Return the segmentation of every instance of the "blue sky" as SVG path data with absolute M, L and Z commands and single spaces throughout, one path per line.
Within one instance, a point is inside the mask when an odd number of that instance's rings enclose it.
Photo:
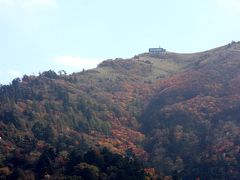
M 179 52 L 195 52 L 209 49 L 229 43 L 231 40 L 240 41 L 240 0 L 170 0 L 166 1 L 160 0 L 50 0 L 0 0 L 0 84 L 8 84 L 13 78 L 27 74 L 37 74 L 42 71 L 51 69 L 56 71 L 64 69 L 69 73 L 80 71 L 84 68 L 87 69 L 95 67 L 98 63 L 105 59 L 121 57 L 125 58 L 133 56 L 147 51 L 149 47 L 157 47 L 160 45 L 170 51 Z

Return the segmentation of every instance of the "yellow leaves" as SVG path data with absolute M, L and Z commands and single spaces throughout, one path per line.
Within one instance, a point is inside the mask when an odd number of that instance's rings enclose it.
M 27 105 L 26 104 L 22 102 L 18 102 L 15 107 L 16 107 L 17 110 L 22 113 L 25 109 L 26 110 Z
M 2 175 L 9 176 L 7 175 L 11 174 L 11 172 L 9 168 L 7 167 L 4 167 L 0 168 L 0 174 Z
M 145 168 L 144 170 L 145 172 L 153 177 L 157 175 L 156 170 L 153 168 Z M 156 177 L 156 179 L 157 179 L 157 178 Z
M 147 154 L 143 149 L 143 148 L 138 146 L 138 143 L 142 142 L 144 140 L 145 136 L 141 133 L 119 125 L 115 123 L 112 126 L 112 134 L 113 135 L 109 136 L 98 135 L 99 138 L 98 143 L 100 145 L 106 147 L 110 149 L 114 152 L 124 155 L 126 150 L 128 149 L 132 149 L 134 154 L 141 156 L 146 159 L 147 158 Z

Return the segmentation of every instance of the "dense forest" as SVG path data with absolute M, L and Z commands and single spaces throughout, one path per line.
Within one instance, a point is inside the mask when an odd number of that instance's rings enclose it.
M 1 85 L 0 90 L 0 179 L 238 179 L 240 175 L 240 52 L 240 42 L 233 42 L 225 46 L 200 53 L 184 54 L 165 52 L 157 55 L 141 54 L 129 59 L 123 59 L 107 60 L 99 64 L 97 68 L 67 75 L 65 71 L 55 72 L 51 70 L 40 73 L 36 76 L 25 76 L 13 80 L 10 85 Z

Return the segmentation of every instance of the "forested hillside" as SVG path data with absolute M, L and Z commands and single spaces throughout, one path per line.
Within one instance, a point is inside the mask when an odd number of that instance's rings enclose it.
M 123 177 L 127 179 L 165 178 L 204 179 L 237 179 L 240 175 L 240 110 L 240 43 L 234 42 L 225 46 L 204 52 L 191 54 L 180 54 L 168 52 L 156 55 L 141 54 L 129 59 L 123 59 L 107 60 L 99 64 L 97 68 L 68 75 L 63 70 L 57 73 L 51 70 L 41 73 L 37 76 L 24 76 L 13 80 L 10 85 L 1 85 L 0 91 L 0 174 L 2 179 L 29 176 L 29 179 L 38 179 L 50 177 L 91 179 L 117 179 Z

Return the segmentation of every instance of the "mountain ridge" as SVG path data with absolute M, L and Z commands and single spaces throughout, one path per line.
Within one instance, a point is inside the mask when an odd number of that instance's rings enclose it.
M 187 54 L 181 54 L 168 52 L 156 55 L 151 55 L 146 53 L 138 55 L 130 59 L 124 59 L 106 60 L 99 64 L 97 68 L 69 75 L 57 74 L 53 71 L 46 71 L 37 76 L 25 76 L 21 79 L 14 79 L 11 85 L 5 85 L 0 87 L 0 135 L 2 139 L 0 143 L 1 153 L 3 158 L 1 167 L 7 164 L 9 156 L 15 156 L 16 151 L 21 151 L 33 158 L 32 152 L 42 152 L 43 147 L 51 146 L 57 148 L 59 152 L 71 151 L 76 147 L 85 149 L 103 147 L 107 147 L 112 151 L 125 156 L 130 152 L 143 160 L 148 168 L 155 167 L 160 176 L 171 175 L 191 179 L 199 177 L 207 179 L 218 179 L 226 176 L 235 179 L 240 174 L 237 170 L 239 159 L 238 149 L 240 145 L 238 140 L 240 130 L 238 109 L 240 105 L 240 70 L 240 42 L 233 42 L 227 45 L 203 52 Z

